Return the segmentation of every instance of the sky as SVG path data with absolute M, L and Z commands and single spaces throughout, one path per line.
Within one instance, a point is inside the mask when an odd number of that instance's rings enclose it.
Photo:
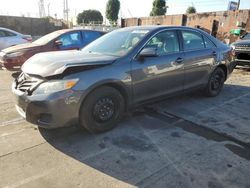
M 180 14 L 185 13 L 188 6 L 194 5 L 198 12 L 222 11 L 227 9 L 228 3 L 231 0 L 167 0 L 167 4 L 169 7 L 166 14 Z M 0 0 L 0 15 L 26 16 L 29 17 L 39 17 L 38 0 Z M 119 16 L 124 18 L 135 17 L 144 17 L 149 16 L 152 6 L 153 0 L 120 0 L 121 6 Z M 69 5 L 69 9 L 70 18 L 76 17 L 76 15 L 84 10 L 91 9 L 96 9 L 100 11 L 105 18 L 105 11 L 107 0 L 68 0 Z M 48 5 L 49 3 L 50 16 L 54 16 L 56 13 L 58 18 L 63 18 L 63 0 L 44 0 L 45 10 L 48 15 Z M 240 9 L 250 9 L 250 0 L 241 0 Z

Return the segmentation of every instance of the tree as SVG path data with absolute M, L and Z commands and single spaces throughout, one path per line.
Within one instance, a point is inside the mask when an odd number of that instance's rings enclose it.
M 193 6 L 189 6 L 186 11 L 187 15 L 188 14 L 196 13 L 196 8 Z
M 166 11 L 168 7 L 166 5 L 166 1 L 164 0 L 154 0 L 153 3 L 152 11 L 150 12 L 150 16 L 154 16 L 165 15 L 166 13 Z
M 119 9 L 120 11 L 120 1 L 118 0 L 108 0 L 107 4 L 106 5 L 106 17 L 109 21 L 111 24 L 115 25 L 117 24 Z
M 83 11 L 84 12 L 78 14 L 77 19 L 77 23 L 79 24 L 84 23 L 88 24 L 92 22 L 96 22 L 101 23 L 103 22 L 103 17 L 101 13 L 99 12 L 101 11 L 95 10 L 87 10 Z

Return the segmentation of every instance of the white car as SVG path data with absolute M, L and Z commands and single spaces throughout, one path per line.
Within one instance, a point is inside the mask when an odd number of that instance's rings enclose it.
M 19 44 L 30 42 L 32 42 L 32 37 L 29 35 L 24 35 L 15 31 L 5 28 L 0 27 L 0 51 L 5 48 Z

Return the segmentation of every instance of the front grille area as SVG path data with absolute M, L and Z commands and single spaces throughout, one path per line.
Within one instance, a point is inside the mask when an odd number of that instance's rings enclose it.
M 239 60 L 246 60 L 250 61 L 250 54 L 242 53 L 238 53 L 240 54 L 237 54 L 236 58 Z
M 30 76 L 22 72 L 15 80 L 15 89 L 19 90 L 20 91 L 28 93 L 30 95 L 37 86 L 43 82 L 43 80 L 33 77 Z
M 250 53 L 250 46 L 248 45 L 237 45 L 235 48 L 236 51 L 249 51 Z

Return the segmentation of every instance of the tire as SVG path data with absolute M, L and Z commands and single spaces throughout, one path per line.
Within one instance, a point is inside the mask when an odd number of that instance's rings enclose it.
M 80 124 L 81 126 L 85 128 L 89 131 L 93 133 L 98 133 L 107 131 L 115 127 L 121 118 L 124 112 L 125 108 L 125 102 L 123 97 L 119 91 L 111 87 L 105 86 L 104 86 L 94 90 L 94 91 L 90 93 L 84 101 L 81 107 L 79 116 Z
M 214 97 L 218 95 L 221 91 L 223 87 L 224 83 L 226 79 L 226 77 L 225 73 L 223 69 L 219 67 L 217 67 L 213 72 L 210 77 L 207 85 L 205 89 L 205 95 L 209 97 Z

